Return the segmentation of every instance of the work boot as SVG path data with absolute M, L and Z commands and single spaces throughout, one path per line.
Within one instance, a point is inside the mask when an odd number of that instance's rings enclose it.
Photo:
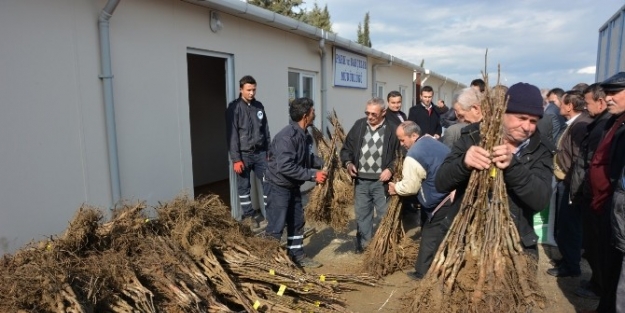
M 242 217 L 241 224 L 250 228 L 253 233 L 257 234 L 264 231 L 266 228 L 268 223 L 260 213 L 257 213 L 253 216 Z

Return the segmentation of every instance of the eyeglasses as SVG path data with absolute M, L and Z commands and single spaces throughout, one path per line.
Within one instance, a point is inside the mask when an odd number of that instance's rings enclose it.
M 379 117 L 380 115 L 380 113 L 368 112 L 366 111 L 364 112 L 366 116 L 370 116 L 374 118 Z

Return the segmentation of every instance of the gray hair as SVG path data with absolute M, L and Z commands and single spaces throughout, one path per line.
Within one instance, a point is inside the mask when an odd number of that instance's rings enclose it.
M 467 110 L 471 108 L 471 106 L 476 105 L 481 105 L 483 98 L 483 94 L 478 91 L 470 87 L 463 89 L 458 96 L 457 102 L 463 110 Z
M 367 106 L 371 105 L 380 106 L 382 111 L 386 109 L 386 104 L 385 100 L 379 97 L 374 97 L 369 100 L 368 100 L 366 104 Z
M 403 130 L 405 135 L 407 136 L 411 136 L 411 135 L 416 133 L 417 135 L 421 136 L 421 130 L 419 126 L 413 121 L 408 120 L 403 122 L 399 125 Z

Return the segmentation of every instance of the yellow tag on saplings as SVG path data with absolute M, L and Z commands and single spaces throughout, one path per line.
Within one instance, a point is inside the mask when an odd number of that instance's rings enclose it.
M 278 292 L 277 291 L 277 295 L 282 296 L 287 288 L 285 285 L 281 285 Z
M 497 173 L 497 169 L 498 168 L 495 167 L 491 168 L 490 175 L 493 178 L 495 178 Z
M 324 282 L 326 277 L 324 276 L 326 275 L 320 275 L 320 279 L 319 277 L 320 281 Z
M 269 272 L 270 275 L 275 275 L 275 270 L 274 269 L 270 269 Z
M 258 301 L 257 299 L 253 305 L 253 308 L 256 309 L 257 309 L 261 306 L 260 305 L 259 299 Z

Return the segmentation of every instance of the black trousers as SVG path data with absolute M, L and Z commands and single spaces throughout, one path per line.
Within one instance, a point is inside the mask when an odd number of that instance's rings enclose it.
M 425 221 L 422 225 L 420 246 L 415 266 L 415 275 L 419 278 L 424 277 L 430 267 L 436 253 L 441 243 L 445 237 L 454 219 L 458 212 L 460 205 L 460 201 L 453 203 L 451 201 L 447 201 L 447 203 L 442 206 L 431 219 Z M 420 210 L 424 211 L 424 207 Z
M 600 241 L 605 237 L 609 239 L 608 235 L 602 235 L 602 232 L 609 232 L 609 229 L 604 228 L 608 226 L 603 225 L 601 220 L 606 218 L 605 214 L 599 214 L 590 210 L 590 201 L 584 200 L 580 200 L 580 204 L 582 212 L 583 240 L 584 257 L 588 262 L 592 272 L 589 288 L 598 295 L 601 295 L 602 291 L 602 274 L 603 268 L 602 264 L 603 260 L 602 245 Z

